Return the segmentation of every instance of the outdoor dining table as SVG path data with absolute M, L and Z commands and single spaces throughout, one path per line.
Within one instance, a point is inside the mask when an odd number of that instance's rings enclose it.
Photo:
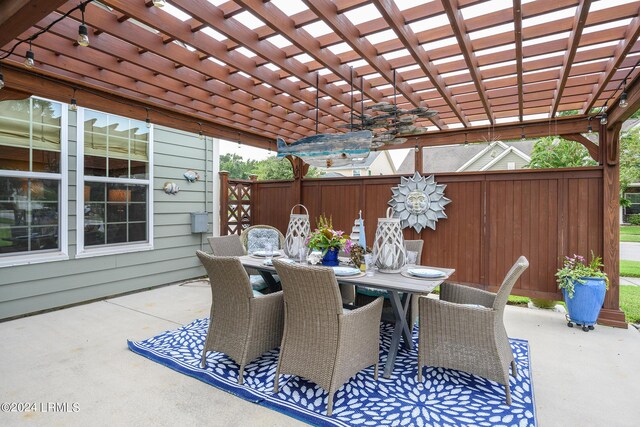
M 385 290 L 389 297 L 392 307 L 395 323 L 389 350 L 385 364 L 383 377 L 390 378 L 402 337 L 402 343 L 405 348 L 413 349 L 412 330 L 407 322 L 407 311 L 410 306 L 412 294 L 427 294 L 453 274 L 455 270 L 446 268 L 419 266 L 444 271 L 445 276 L 435 279 L 428 279 L 407 277 L 399 273 L 383 273 L 377 272 L 372 276 L 365 275 L 352 277 L 344 276 L 336 276 L 337 282 L 341 284 L 370 287 Z M 248 255 L 239 257 L 243 265 L 258 270 L 272 288 L 276 282 L 271 275 L 276 272 L 274 267 L 264 264 L 265 259 Z

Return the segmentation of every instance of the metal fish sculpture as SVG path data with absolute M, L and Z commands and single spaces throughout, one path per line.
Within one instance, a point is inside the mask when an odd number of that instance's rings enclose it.
M 180 190 L 178 185 L 176 183 L 172 182 L 165 182 L 163 188 L 163 189 L 166 194 L 173 195 L 177 194 Z
M 187 170 L 183 175 L 187 180 L 188 181 L 192 183 L 200 179 L 200 177 L 198 173 L 192 170 Z
M 342 134 L 320 134 L 303 138 L 288 145 L 282 138 L 277 137 L 277 157 L 281 158 L 291 155 L 299 157 L 312 166 L 329 167 L 361 162 L 368 156 L 370 152 L 373 133 L 368 130 L 354 132 L 350 132 Z

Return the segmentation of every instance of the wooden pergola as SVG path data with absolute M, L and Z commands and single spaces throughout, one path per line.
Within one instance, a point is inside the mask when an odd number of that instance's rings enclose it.
M 618 135 L 621 123 L 640 107 L 639 69 L 634 68 L 640 59 L 640 0 L 270 0 L 171 0 L 161 9 L 149 0 L 104 0 L 87 3 L 84 17 L 91 45 L 79 46 L 76 40 L 82 17 L 76 0 L 6 0 L 0 4 L 0 56 L 9 52 L 19 40 L 27 40 L 64 15 L 69 14 L 31 42 L 37 66 L 29 71 L 22 64 L 30 44 L 21 42 L 1 63 L 6 87 L 0 91 L 0 99 L 18 99 L 33 94 L 67 102 L 74 96 L 78 104 L 181 129 L 271 149 L 277 135 L 289 141 L 317 133 L 340 132 L 354 110 L 382 101 L 393 103 L 396 90 L 398 106 L 408 108 L 423 106 L 439 111 L 437 115 L 418 123 L 430 130 L 394 148 L 476 142 L 481 140 L 560 135 L 583 143 L 602 168 L 604 260 L 611 278 L 617 284 L 618 234 Z M 583 136 L 590 125 L 599 135 L 598 145 Z M 620 323 L 621 311 L 610 311 L 610 323 Z M 626 93 L 630 108 L 618 107 L 621 93 Z M 606 103 L 609 122 L 599 124 Z M 618 300 L 617 287 L 606 298 Z M 421 169 L 421 156 L 416 156 L 416 167 Z

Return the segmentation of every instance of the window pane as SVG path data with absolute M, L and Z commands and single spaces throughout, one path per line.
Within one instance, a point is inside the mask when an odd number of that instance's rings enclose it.
M 124 159 L 119 159 L 111 157 L 108 160 L 108 177 L 124 178 L 128 178 L 129 174 L 128 173 L 128 161 Z
M 146 232 L 147 230 L 147 226 L 146 222 L 141 223 L 129 223 L 129 242 L 143 241 L 147 240 Z
M 29 171 L 29 147 L 22 147 L 6 146 L 4 141 L 7 141 L 0 138 L 0 145 L 4 145 L 0 150 L 0 169 L 9 170 L 14 170 Z M 0 122 L 0 133 L 2 133 L 2 125 Z
M 100 202 L 104 203 L 105 199 L 105 188 L 106 184 L 102 183 L 94 183 L 90 182 L 85 184 L 84 189 L 84 196 L 85 202 Z
M 127 228 L 126 224 L 107 224 L 107 244 L 120 243 L 125 243 L 127 240 Z
M 147 202 L 147 185 L 129 185 L 130 194 L 130 198 L 132 202 Z
M 131 178 L 142 179 L 148 179 L 149 175 L 148 174 L 148 163 L 131 160 L 130 164 L 131 172 Z
M 107 223 L 118 222 L 126 222 L 126 203 L 108 203 L 107 208 Z
M 47 180 L 0 177 L 0 253 L 7 253 L 53 249 L 57 249 L 59 245 L 59 180 Z
M 39 99 L 32 98 L 32 118 L 35 129 L 36 125 L 46 125 L 58 128 L 61 126 L 61 104 Z
M 138 203 L 134 203 L 129 205 L 128 219 L 130 222 L 137 221 L 146 221 L 146 204 Z
M 60 173 L 60 157 L 61 153 L 54 151 L 42 151 L 33 149 L 32 154 L 32 171 L 39 172 Z
M 88 156 L 85 155 L 84 160 L 84 174 L 87 176 L 106 176 L 107 162 L 106 157 Z

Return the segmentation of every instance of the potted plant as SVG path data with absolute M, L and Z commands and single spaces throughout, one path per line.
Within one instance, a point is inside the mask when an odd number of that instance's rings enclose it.
M 567 318 L 569 327 L 573 327 L 573 321 L 585 331 L 593 330 L 605 297 L 605 293 L 609 283 L 607 275 L 602 270 L 603 266 L 601 258 L 596 256 L 592 253 L 591 260 L 588 264 L 584 257 L 575 254 L 571 257 L 565 257 L 563 266 L 556 274 L 559 287 L 562 291 L 568 312 Z
M 329 266 L 335 266 L 339 265 L 338 256 L 339 251 L 344 248 L 345 252 L 349 253 L 353 244 L 349 237 L 342 231 L 333 229 L 332 218 L 327 219 L 323 214 L 316 221 L 318 227 L 310 235 L 307 240 L 307 246 L 313 250 L 318 250 L 322 252 L 322 265 Z

